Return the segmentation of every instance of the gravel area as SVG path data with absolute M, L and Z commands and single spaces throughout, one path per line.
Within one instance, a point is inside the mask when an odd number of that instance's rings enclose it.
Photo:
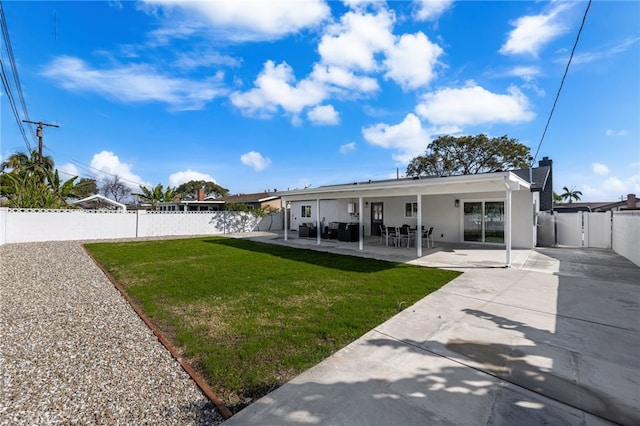
M 41 424 L 97 424 L 214 425 L 222 423 L 222 418 L 189 376 L 151 332 L 85 252 L 80 242 L 46 242 L 42 243 L 7 244 L 0 247 L 0 425 Z

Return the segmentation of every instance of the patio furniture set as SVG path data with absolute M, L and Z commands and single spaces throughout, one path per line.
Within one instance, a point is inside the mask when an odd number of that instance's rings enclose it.
M 380 225 L 380 244 L 384 243 L 388 246 L 402 247 L 405 242 L 407 248 L 411 246 L 411 244 L 416 242 L 416 238 L 417 228 L 412 228 L 408 225 L 404 225 L 397 227 Z M 426 248 L 435 247 L 433 237 L 433 233 L 434 227 L 429 227 L 427 230 L 423 225 L 420 234 L 421 243 L 426 239 Z
M 359 227 L 358 223 L 334 222 L 330 222 L 328 226 L 324 226 L 321 235 L 321 239 L 337 239 L 338 241 L 349 242 L 354 242 L 359 240 Z M 304 223 L 298 227 L 298 238 L 317 238 L 317 228 L 314 223 Z

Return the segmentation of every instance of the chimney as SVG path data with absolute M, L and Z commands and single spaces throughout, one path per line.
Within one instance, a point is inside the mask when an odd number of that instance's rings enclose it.
M 550 158 L 545 156 L 542 160 L 539 160 L 539 167 L 549 166 L 549 174 L 547 178 L 546 185 L 542 190 L 540 194 L 540 211 L 549 211 L 553 210 L 553 168 L 552 166 L 553 162 Z
M 627 197 L 627 209 L 636 209 L 636 198 L 635 194 L 628 194 Z
M 205 196 L 205 192 L 204 188 L 199 188 L 197 194 L 197 201 L 204 201 Z

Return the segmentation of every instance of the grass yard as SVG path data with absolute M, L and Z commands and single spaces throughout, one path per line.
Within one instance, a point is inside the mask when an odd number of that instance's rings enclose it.
M 262 396 L 314 365 L 397 313 L 399 306 L 409 306 L 457 276 L 455 272 L 229 238 L 209 237 L 203 238 L 121 243 L 93 243 L 85 246 L 123 287 L 167 338 L 173 343 L 232 411 L 241 408 L 248 401 Z

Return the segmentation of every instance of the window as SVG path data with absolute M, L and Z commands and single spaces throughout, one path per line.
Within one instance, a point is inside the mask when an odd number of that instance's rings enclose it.
M 305 205 L 301 206 L 301 217 L 306 218 L 311 218 L 311 205 Z
M 414 203 L 405 203 L 405 216 L 406 218 L 413 217 L 417 217 L 418 208 L 417 207 L 417 203 L 413 202 Z

